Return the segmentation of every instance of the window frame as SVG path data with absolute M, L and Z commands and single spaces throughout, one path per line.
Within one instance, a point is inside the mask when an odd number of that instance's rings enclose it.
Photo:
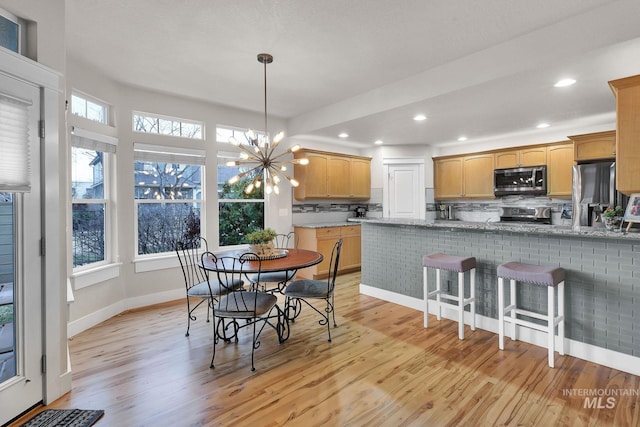
M 90 121 L 107 125 L 111 125 L 111 108 L 110 104 L 104 101 L 75 89 L 73 89 L 71 95 L 71 114 L 74 116 L 83 118 Z M 97 120 L 87 117 L 88 103 L 96 105 L 102 108 L 104 113 L 104 121 Z M 74 113 L 74 98 L 80 99 L 85 103 L 84 107 L 85 115 Z
M 132 113 L 132 131 L 138 133 L 165 136 L 200 141 L 205 141 L 205 123 L 201 121 L 170 116 L 133 110 Z M 148 119 L 158 120 L 155 132 L 136 129 L 136 115 Z M 180 130 L 179 134 L 170 133 L 170 134 L 160 132 L 160 120 L 165 120 L 180 124 Z M 182 127 L 187 124 L 190 125 L 196 125 L 200 126 L 200 136 L 198 137 L 188 136 L 182 135 Z
M 221 165 L 226 167 L 226 161 L 239 158 L 240 150 L 219 136 L 219 130 L 223 129 L 227 131 L 231 131 L 232 135 L 242 144 L 248 144 L 248 140 L 244 136 L 250 130 L 232 126 L 216 125 L 216 132 L 217 149 L 216 154 L 216 179 L 218 186 L 222 183 L 218 174 L 218 169 Z M 268 227 L 269 197 L 263 191 L 263 197 L 260 199 L 234 199 L 220 198 L 218 192 L 218 188 L 216 188 L 217 202 L 218 211 L 221 203 L 263 203 L 263 228 Z M 220 230 L 217 237 L 217 243 L 219 248 L 227 250 L 238 248 L 247 247 L 246 243 L 234 245 L 222 245 L 220 239 L 221 237 Z M 261 142 L 263 141 L 265 133 L 253 131 Z M 220 229 L 220 223 L 221 219 L 218 215 L 218 231 Z M 242 138 L 237 137 L 241 134 Z
M 0 16 L 9 21 L 17 25 L 17 51 L 3 46 L 4 48 L 8 50 L 24 56 L 26 49 L 26 21 L 4 9 L 0 8 Z
M 70 221 L 68 236 L 70 252 L 71 251 L 69 263 L 71 270 L 70 278 L 74 289 L 79 289 L 99 283 L 119 276 L 119 269 L 122 263 L 117 260 L 116 215 L 116 205 L 113 199 L 113 191 L 117 184 L 117 176 L 115 169 L 118 142 L 117 138 L 75 127 L 72 127 L 71 133 L 69 159 L 72 164 L 72 151 L 74 147 L 96 150 L 103 153 L 103 199 L 75 199 L 70 191 L 69 213 Z M 73 267 L 73 204 L 104 204 L 104 260 Z M 69 175 L 69 187 L 71 190 L 73 183 L 73 174 L 70 166 Z
M 200 204 L 200 235 L 206 235 L 206 183 L 205 152 L 201 150 L 138 143 L 134 143 L 134 174 L 132 178 L 134 207 L 133 217 L 134 229 L 134 263 L 136 263 L 136 272 L 149 271 L 158 269 L 175 267 L 178 263 L 171 262 L 167 264 L 165 260 L 177 257 L 174 251 L 170 251 L 147 254 L 138 254 L 139 242 L 138 238 L 139 224 L 139 208 L 141 204 L 162 204 L 171 203 L 175 204 L 196 203 Z M 135 163 L 140 161 L 158 163 L 175 163 L 196 166 L 200 166 L 200 198 L 182 199 L 140 199 L 136 197 L 136 190 Z

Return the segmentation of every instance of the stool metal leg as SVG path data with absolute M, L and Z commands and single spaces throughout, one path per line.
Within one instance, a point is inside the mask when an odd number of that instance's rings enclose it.
M 555 303 L 554 286 L 548 286 L 548 316 L 547 320 L 548 324 L 548 361 L 549 367 L 554 368 L 555 334 Z
M 440 293 L 441 295 L 441 271 L 440 269 L 436 269 L 436 290 L 438 291 L 436 295 L 437 307 L 437 320 L 440 321 L 442 316 L 441 315 L 442 309 L 441 298 Z
M 564 280 L 557 285 L 558 293 L 558 315 L 559 319 L 558 328 L 558 333 L 560 341 L 559 352 L 560 356 L 565 354 L 564 348 L 565 346 L 565 336 L 564 313 Z
M 470 297 L 471 303 L 470 302 L 471 323 L 471 330 L 475 331 L 476 318 L 475 297 L 475 286 L 476 272 L 476 268 L 470 269 Z
M 510 279 L 510 305 L 513 307 L 510 312 L 511 318 L 515 320 L 517 316 L 516 315 L 517 304 L 516 287 L 516 280 Z M 512 340 L 517 341 L 517 326 L 515 322 L 512 322 L 512 332 L 511 336 Z
M 428 288 L 427 271 L 427 267 L 423 267 L 423 271 L 424 303 L 424 328 L 428 328 L 428 317 L 429 313 L 428 304 Z
M 458 320 L 459 326 L 458 324 L 459 339 L 462 340 L 464 339 L 464 278 L 464 272 L 458 272 Z
M 502 350 L 504 349 L 504 310 L 505 306 L 504 301 L 504 280 L 501 276 L 498 279 L 498 315 L 499 325 L 498 323 L 499 331 L 499 349 Z

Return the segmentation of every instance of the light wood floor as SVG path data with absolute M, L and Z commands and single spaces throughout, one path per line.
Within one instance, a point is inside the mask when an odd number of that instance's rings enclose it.
M 423 329 L 421 312 L 358 294 L 359 273 L 339 276 L 337 292 L 337 316 L 339 327 L 333 330 L 333 343 L 327 343 L 326 330 L 316 323 L 318 317 L 308 309 L 292 327 L 292 337 L 280 346 L 273 330 L 264 330 L 261 348 L 256 351 L 256 372 L 250 372 L 250 343 L 245 334 L 238 344 L 220 345 L 214 370 L 209 368 L 213 332 L 202 311 L 188 338 L 184 336 L 186 325 L 186 307 L 181 300 L 121 314 L 73 338 L 70 343 L 73 372 L 73 390 L 47 408 L 105 409 L 105 415 L 96 426 L 331 426 L 483 426 L 506 425 L 545 426 L 639 426 L 640 422 L 640 378 L 568 356 L 556 356 L 556 369 L 548 369 L 546 349 L 506 339 L 506 351 L 499 351 L 497 335 L 482 330 L 470 331 L 467 326 L 465 341 L 458 340 L 456 322 L 431 318 L 429 330 Z M 613 408 L 604 396 L 599 406 L 585 408 L 585 397 L 574 394 L 615 389 L 634 395 L 615 397 Z

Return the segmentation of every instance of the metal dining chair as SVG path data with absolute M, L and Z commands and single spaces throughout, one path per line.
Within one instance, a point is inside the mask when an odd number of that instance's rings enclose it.
M 277 298 L 274 294 L 255 290 L 245 290 L 243 286 L 230 286 L 226 284 L 235 284 L 243 281 L 249 269 L 260 278 L 261 262 L 260 258 L 254 253 L 245 253 L 237 257 L 218 257 L 210 252 L 204 252 L 201 265 L 205 265 L 205 257 L 209 258 L 208 265 L 215 265 L 216 270 L 204 270 L 213 297 L 214 290 L 219 287 L 225 293 L 213 306 L 214 321 L 213 332 L 213 351 L 210 368 L 214 368 L 214 362 L 217 344 L 221 341 L 228 342 L 232 340 L 239 341 L 239 331 L 244 328 L 251 328 L 252 341 L 251 362 L 251 371 L 255 370 L 254 358 L 255 350 L 260 347 L 260 336 L 265 327 L 269 326 L 277 332 L 279 344 L 285 341 L 286 318 L 277 303 Z
M 288 270 L 284 271 L 262 273 L 258 281 L 257 275 L 252 275 L 251 278 L 252 288 L 267 290 L 270 292 L 276 292 L 283 293 L 284 290 L 287 284 L 294 279 L 297 272 L 297 270 Z M 286 234 L 278 234 L 274 239 L 274 246 L 277 248 L 297 248 L 299 237 L 293 232 Z M 275 283 L 276 287 L 268 287 L 266 283 Z
M 340 255 L 342 244 L 342 239 L 339 239 L 333 246 L 327 280 L 316 280 L 306 279 L 294 280 L 287 285 L 285 291 L 285 314 L 288 321 L 294 321 L 299 315 L 302 309 L 302 302 L 313 309 L 323 317 L 319 322 L 320 325 L 327 325 L 328 341 L 331 342 L 330 321 L 332 315 L 334 328 L 338 326 L 335 319 L 335 282 L 337 274 Z M 326 306 L 322 311 L 316 307 L 310 302 L 312 300 L 325 300 Z
M 201 253 L 208 252 L 208 245 L 205 238 L 199 236 L 193 239 L 176 242 L 175 249 L 182 269 L 186 291 L 186 296 L 188 324 L 185 336 L 189 337 L 190 325 L 191 321 L 197 320 L 194 311 L 202 304 L 207 302 L 207 322 L 209 322 L 210 311 L 214 300 L 226 292 L 226 288 L 218 286 L 214 286 L 210 289 L 205 272 L 198 264 L 201 258 Z M 229 287 L 237 287 L 242 285 L 241 281 L 234 283 L 230 283 Z M 194 306 L 194 300 L 197 300 Z

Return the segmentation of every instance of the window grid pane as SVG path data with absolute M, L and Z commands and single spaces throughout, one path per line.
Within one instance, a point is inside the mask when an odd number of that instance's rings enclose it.
M 88 264 L 105 261 L 105 216 L 106 204 L 102 203 L 98 204 L 94 203 L 89 204 L 85 203 L 73 203 L 72 210 L 73 225 L 72 242 L 73 264 L 74 268 Z

